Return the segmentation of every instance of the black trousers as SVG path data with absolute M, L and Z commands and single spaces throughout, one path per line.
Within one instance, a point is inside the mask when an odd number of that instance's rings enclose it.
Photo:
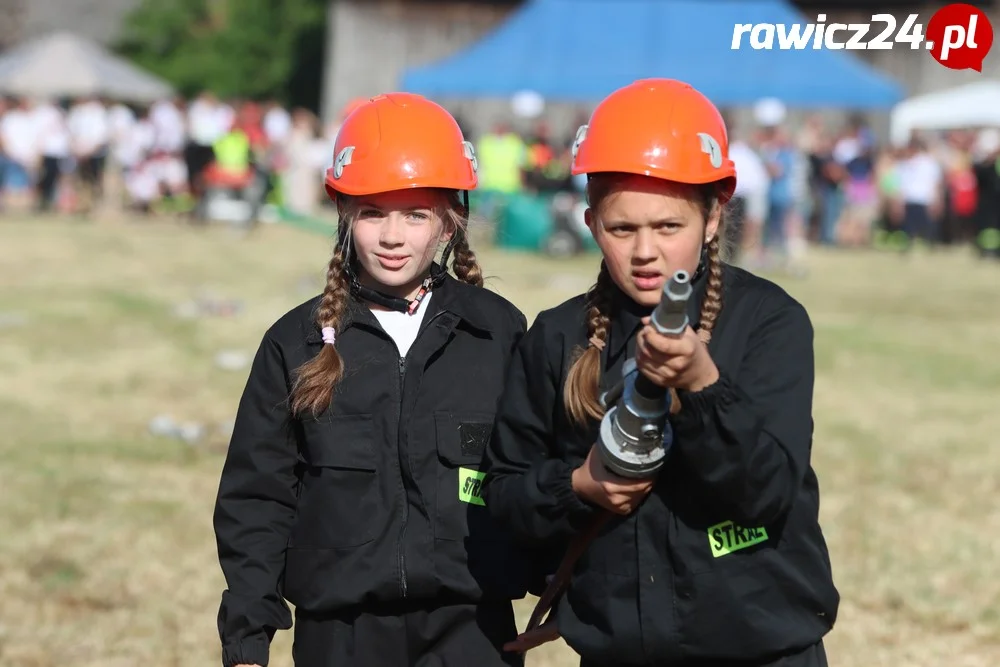
M 517 633 L 512 606 L 508 603 L 485 603 L 478 606 L 469 604 L 418 608 L 388 608 L 349 615 L 318 615 L 297 611 L 294 629 L 293 661 L 297 667 L 470 667 L 521 667 L 524 663 L 521 655 L 502 653 L 502 644 L 515 638 Z
M 210 145 L 203 145 L 190 142 L 185 146 L 184 153 L 184 158 L 186 167 L 188 174 L 189 190 L 193 193 L 198 193 L 201 187 L 200 178 L 202 172 L 214 161 L 214 148 Z
M 763 662 L 753 661 L 740 661 L 736 662 L 719 660 L 710 660 L 691 662 L 665 664 L 657 667 L 829 667 L 823 643 L 820 642 L 800 652 L 784 656 L 778 659 Z M 581 660 L 580 667 L 633 667 L 623 664 L 600 663 Z
M 41 175 L 36 185 L 36 189 L 38 194 L 38 210 L 44 212 L 51 210 L 55 205 L 58 192 L 58 186 L 61 173 L 61 166 L 62 160 L 56 157 L 44 156 L 41 165 Z
M 103 194 L 103 189 L 106 159 L 106 152 L 102 151 L 80 160 L 78 167 L 79 176 L 81 181 L 92 190 L 92 195 L 95 199 L 100 198 Z
M 911 242 L 915 239 L 920 239 L 930 243 L 938 242 L 938 236 L 935 221 L 931 216 L 929 206 L 915 203 L 905 203 L 904 207 L 903 228 Z

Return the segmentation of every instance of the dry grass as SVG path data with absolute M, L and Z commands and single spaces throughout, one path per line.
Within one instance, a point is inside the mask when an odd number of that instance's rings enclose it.
M 222 585 L 209 521 L 225 439 L 217 434 L 199 448 L 149 436 L 146 424 L 158 413 L 211 424 L 230 419 L 246 374 L 216 369 L 212 357 L 222 349 L 253 351 L 265 326 L 317 287 L 330 245 L 324 238 L 282 228 L 267 228 L 254 238 L 238 240 L 223 232 L 134 224 L 14 223 L 0 222 L 0 490 L 0 664 L 11 667 L 87 666 L 166 667 L 218 664 L 215 612 Z M 832 665 L 993 665 L 1000 657 L 1000 512 L 997 508 L 1000 365 L 996 352 L 1000 333 L 999 267 L 977 264 L 962 254 L 903 259 L 875 255 L 816 254 L 811 278 L 787 285 L 810 308 L 817 330 L 816 464 L 823 489 L 823 520 L 844 601 L 838 626 L 828 639 Z M 558 265 L 532 256 L 484 252 L 482 258 L 493 288 L 515 301 L 529 316 L 586 288 L 594 274 L 593 258 Z M 172 307 L 205 289 L 247 302 L 236 318 L 177 319 Z M 529 655 L 529 666 L 560 667 L 577 664 L 565 646 L 551 645 Z M 289 665 L 290 632 L 276 641 L 273 666 Z M 10 325 L 11 313 L 25 316 L 22 326 Z

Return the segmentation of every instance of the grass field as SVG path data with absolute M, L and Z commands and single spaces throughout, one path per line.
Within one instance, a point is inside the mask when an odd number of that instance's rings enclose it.
M 210 516 L 227 437 L 215 430 L 199 445 L 150 435 L 147 424 L 158 414 L 213 425 L 231 420 L 247 371 L 218 369 L 212 360 L 223 349 L 253 353 L 264 329 L 277 317 L 318 289 L 331 241 L 291 229 L 270 227 L 245 240 L 219 230 L 191 230 L 168 225 L 1 221 L 0 226 L 0 600 L 0 665 L 7 667 L 189 667 L 219 664 L 215 617 L 223 582 L 215 554 Z M 1000 354 L 1000 266 L 979 264 L 962 252 L 904 258 L 871 254 L 815 254 L 810 277 L 785 286 L 810 309 L 816 329 L 818 375 L 814 461 L 822 487 L 822 518 L 843 600 L 839 622 L 827 641 L 832 666 L 995 665 L 1000 658 L 1000 472 Z M 595 273 L 594 258 L 562 263 L 489 251 L 480 253 L 491 287 L 510 298 L 532 319 L 537 312 L 587 288 Z M 244 301 L 244 309 L 233 317 L 178 318 L 174 307 L 206 291 Z M 528 655 L 531 667 L 562 667 L 577 664 L 566 646 L 553 644 Z M 290 666 L 290 632 L 276 639 L 271 665 Z

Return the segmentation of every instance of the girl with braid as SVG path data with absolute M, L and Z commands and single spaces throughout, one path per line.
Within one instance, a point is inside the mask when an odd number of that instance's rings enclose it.
M 294 663 L 306 667 L 447 667 L 521 665 L 521 656 L 501 650 L 516 634 L 511 601 L 526 595 L 530 561 L 487 512 L 482 496 L 481 462 L 490 433 L 506 367 L 527 323 L 511 303 L 483 288 L 483 277 L 467 239 L 468 192 L 477 186 L 475 153 L 452 117 L 438 105 L 413 94 L 391 94 L 374 97 L 347 117 L 340 131 L 325 187 L 340 211 L 337 239 L 323 294 L 284 314 L 264 335 L 242 397 L 213 515 L 220 561 L 227 583 L 218 617 L 223 666 L 267 665 L 274 632 L 293 626 L 287 601 L 295 605 Z
M 714 104 L 689 85 L 674 80 L 638 80 L 602 101 L 576 137 L 573 174 L 587 174 L 587 223 L 604 256 L 595 286 L 588 292 L 540 314 L 517 348 L 499 406 L 486 460 L 485 501 L 493 516 L 522 540 L 564 558 L 527 629 L 509 648 L 520 652 L 561 635 L 582 658 L 583 667 L 669 666 L 816 667 L 827 665 L 822 640 L 834 624 L 840 601 L 818 517 L 819 485 L 810 464 L 814 370 L 813 331 L 807 311 L 777 285 L 724 263 L 724 205 L 733 194 L 737 174 L 728 154 L 726 127 Z M 645 479 L 617 467 L 625 477 L 611 472 L 599 448 L 604 407 L 600 397 L 620 380 L 627 360 L 634 360 L 636 371 L 672 397 L 661 466 Z M 679 269 L 690 273 L 693 292 L 686 311 L 690 324 L 682 334 L 665 335 L 649 323 L 668 279 Z

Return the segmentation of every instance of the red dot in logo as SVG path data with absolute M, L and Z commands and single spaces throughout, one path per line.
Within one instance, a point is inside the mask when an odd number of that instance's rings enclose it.
M 992 47 L 993 39 L 993 29 L 988 17 L 980 9 L 968 4 L 950 4 L 937 11 L 927 25 L 926 40 L 932 44 L 930 51 L 933 57 L 942 65 L 954 70 L 971 69 L 982 73 L 982 63 Z

